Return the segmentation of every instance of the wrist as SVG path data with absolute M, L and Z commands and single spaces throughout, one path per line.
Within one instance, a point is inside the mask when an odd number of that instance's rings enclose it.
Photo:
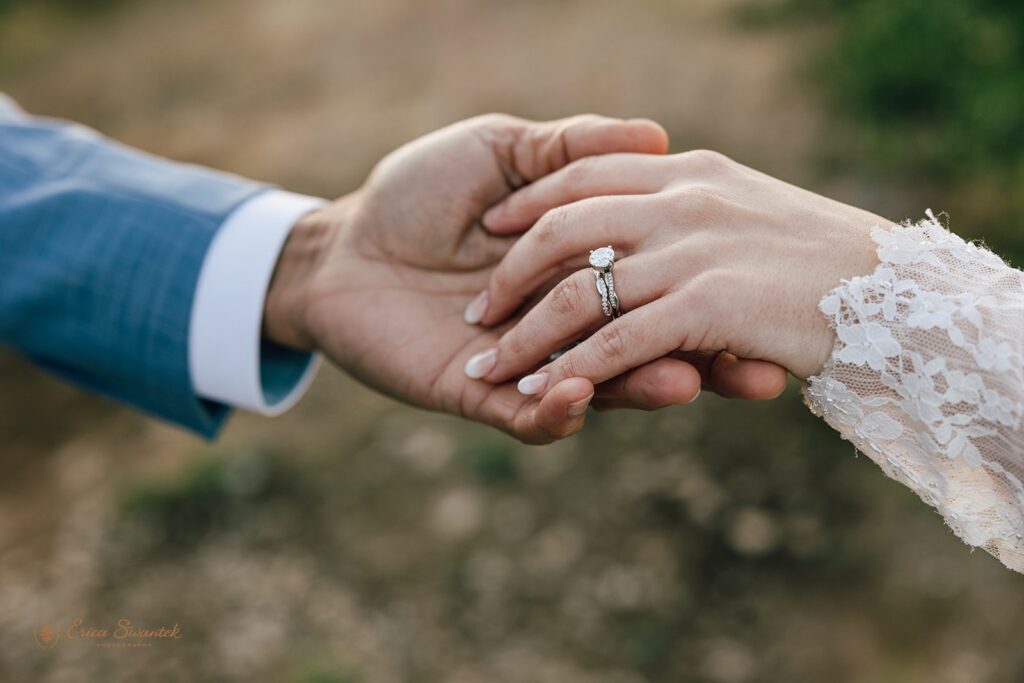
M 794 374 L 804 381 L 821 373 L 831 357 L 836 343 L 836 334 L 827 317 L 820 309 L 821 303 L 828 294 L 848 280 L 873 273 L 879 264 L 875 243 L 871 236 L 872 229 L 877 226 L 892 225 L 888 220 L 858 210 L 856 217 L 850 220 L 847 230 L 839 231 L 837 237 L 832 239 L 829 252 L 832 256 L 825 260 L 823 276 L 813 288 L 813 315 L 808 324 L 806 353 L 802 354 L 802 369 Z
M 313 300 L 314 284 L 334 241 L 334 237 L 340 229 L 340 223 L 333 205 L 311 212 L 298 220 L 289 233 L 275 267 L 265 300 L 263 323 L 263 336 L 273 342 L 286 347 L 307 351 L 314 351 L 319 346 L 308 319 Z

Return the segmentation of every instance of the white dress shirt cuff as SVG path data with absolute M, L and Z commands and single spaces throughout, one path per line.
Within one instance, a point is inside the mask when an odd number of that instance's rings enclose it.
M 189 335 L 189 371 L 194 391 L 202 398 L 270 416 L 283 413 L 299 400 L 311 384 L 319 364 L 319 356 L 285 349 L 263 340 L 261 332 L 265 298 L 279 256 L 290 230 L 301 216 L 326 204 L 324 200 L 279 190 L 269 190 L 255 196 L 234 210 L 214 236 L 201 268 L 192 308 Z

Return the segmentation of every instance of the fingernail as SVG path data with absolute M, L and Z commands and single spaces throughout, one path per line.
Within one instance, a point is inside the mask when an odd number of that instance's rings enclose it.
M 567 412 L 570 417 L 576 417 L 584 414 L 593 398 L 594 394 L 592 393 L 587 397 L 578 401 L 569 404 Z
M 699 397 L 701 393 L 701 389 L 698 389 L 697 392 L 686 404 L 690 404 L 696 401 Z
M 504 202 L 491 208 L 485 212 L 482 218 L 482 221 L 485 227 L 492 227 L 494 223 L 499 222 L 505 213 L 506 211 Z
M 476 354 L 469 358 L 464 367 L 464 371 L 467 376 L 474 379 L 478 379 L 484 377 L 495 367 L 497 359 L 497 348 L 492 348 Z
M 522 378 L 519 382 L 517 386 L 518 391 L 525 395 L 532 395 L 540 393 L 546 387 L 548 380 L 548 373 L 537 373 Z
M 488 303 L 488 292 L 483 290 L 466 308 L 464 314 L 464 321 L 468 324 L 478 324 L 482 319 L 486 311 Z

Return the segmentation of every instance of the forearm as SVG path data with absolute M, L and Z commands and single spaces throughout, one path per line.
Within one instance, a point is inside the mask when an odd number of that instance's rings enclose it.
M 173 163 L 122 146 L 82 127 L 21 116 L 0 119 L 0 297 L 0 339 L 62 376 L 205 434 L 213 434 L 226 410 L 200 399 L 193 390 L 189 375 L 188 337 L 195 290 L 209 245 L 226 218 L 241 204 L 265 189 L 256 183 L 193 166 Z

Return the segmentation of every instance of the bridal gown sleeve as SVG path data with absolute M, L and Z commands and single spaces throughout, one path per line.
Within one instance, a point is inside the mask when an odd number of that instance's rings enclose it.
M 822 300 L 820 306 L 836 333 L 835 349 L 821 374 L 810 379 L 804 395 L 811 409 L 881 467 L 887 475 L 903 483 L 940 512 L 954 532 L 969 545 L 985 549 L 1010 568 L 1024 573 L 1024 434 L 1021 423 L 1024 406 L 1024 275 L 984 248 L 948 232 L 929 211 L 927 221 L 872 231 L 880 263 L 872 274 L 845 281 Z

